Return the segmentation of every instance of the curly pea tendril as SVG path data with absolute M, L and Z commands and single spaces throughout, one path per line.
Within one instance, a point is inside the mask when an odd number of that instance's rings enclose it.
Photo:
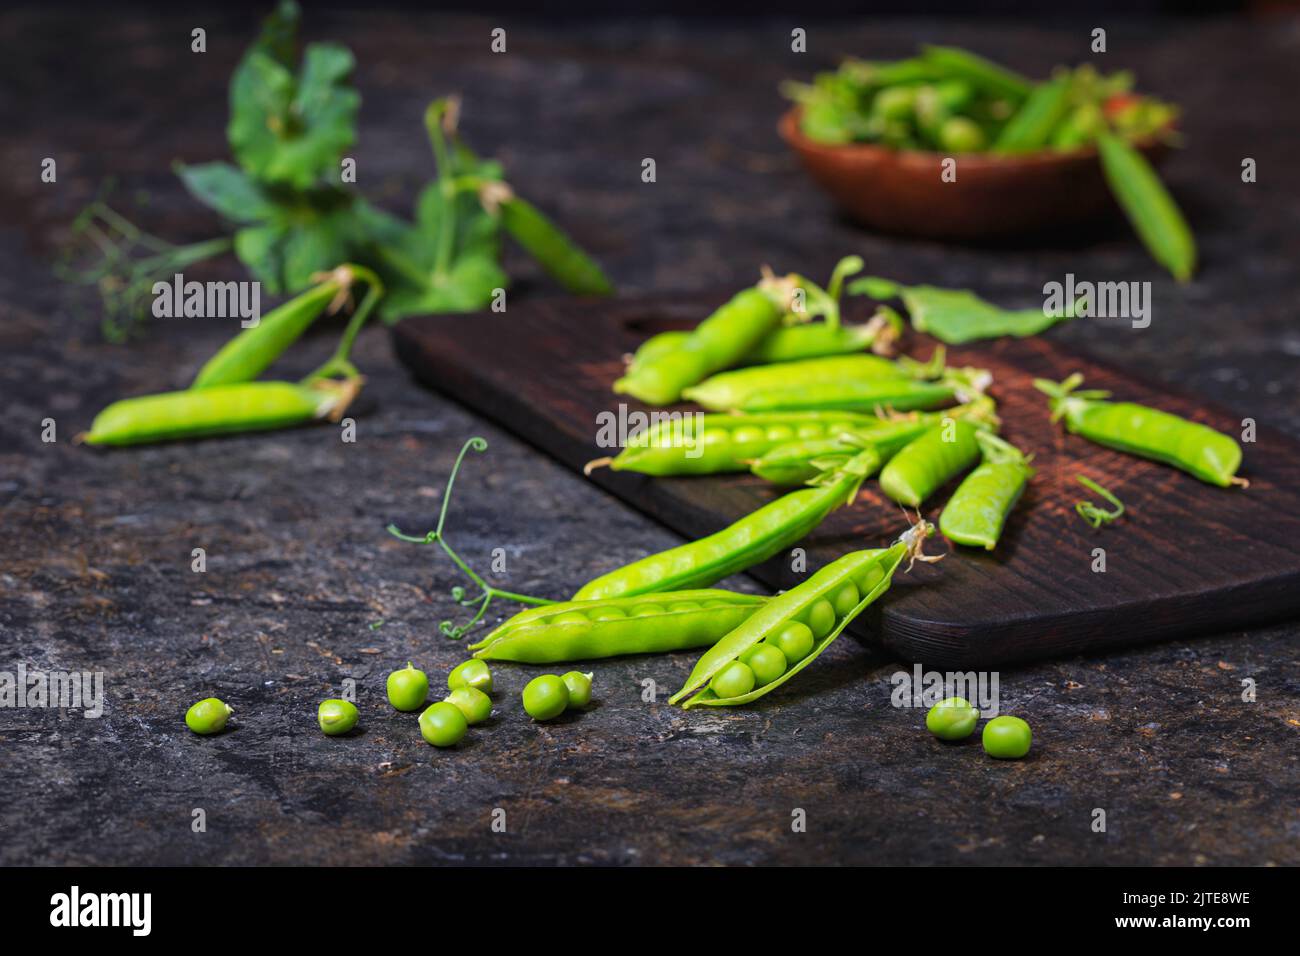
M 1124 514 L 1125 508 L 1122 502 L 1110 491 L 1082 475 L 1077 475 L 1076 480 L 1090 490 L 1099 495 L 1113 507 L 1110 511 L 1099 507 L 1090 501 L 1080 501 L 1076 503 L 1075 510 L 1082 517 L 1095 529 L 1099 529 L 1103 524 L 1108 524 L 1116 520 Z
M 458 585 L 451 588 L 451 597 L 462 607 L 477 606 L 477 611 L 468 622 L 458 625 L 449 619 L 440 622 L 439 629 L 448 639 L 458 640 L 482 619 L 494 598 L 538 606 L 556 603 L 550 600 L 499 589 L 489 584 L 464 561 L 447 542 L 443 531 L 455 479 L 469 450 L 481 452 L 486 450 L 488 443 L 484 438 L 475 436 L 468 439 L 462 447 L 448 478 L 436 528 L 421 536 L 406 535 L 394 524 L 387 525 L 387 531 L 400 540 L 420 544 L 438 544 L 452 561 L 479 588 L 479 593 L 471 595 L 464 586 Z

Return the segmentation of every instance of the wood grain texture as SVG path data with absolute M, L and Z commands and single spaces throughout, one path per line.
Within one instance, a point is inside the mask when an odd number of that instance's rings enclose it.
M 953 546 L 949 559 L 899 575 L 890 594 L 855 625 L 857 635 L 873 634 L 907 660 L 935 667 L 986 667 L 1179 636 L 1295 614 L 1300 606 L 1300 446 L 1279 433 L 1263 431 L 1246 449 L 1242 473 L 1252 481 L 1249 490 L 1214 488 L 1174 469 L 1095 445 L 1049 422 L 1046 399 L 1031 386 L 1033 376 L 1056 379 L 1081 370 L 1089 388 L 1110 388 L 1118 398 L 1150 404 L 1235 434 L 1241 431 L 1239 418 L 1144 384 L 1041 339 L 1004 339 L 950 350 L 950 362 L 991 369 L 1005 437 L 1033 455 L 1038 472 L 1010 519 L 995 553 Z M 495 420 L 573 468 L 608 451 L 594 446 L 598 413 L 619 407 L 610 387 L 628 353 L 649 333 L 698 321 L 726 297 L 721 295 L 621 302 L 544 302 L 511 308 L 507 314 L 409 319 L 394 330 L 398 355 L 421 380 Z M 663 479 L 598 470 L 591 480 L 689 538 L 712 533 L 781 493 L 756 477 L 739 475 Z M 905 528 L 905 518 L 872 481 L 866 484 L 855 504 L 832 515 L 805 543 L 812 569 L 854 548 L 883 546 Z M 1074 512 L 1074 503 L 1090 494 L 1074 480 L 1081 473 L 1115 492 L 1129 510 L 1117 524 L 1095 531 Z M 784 554 L 751 570 L 771 588 L 787 588 L 801 580 Z M 923 512 L 933 521 L 959 479 L 932 497 Z M 934 341 L 914 334 L 904 345 L 914 354 L 928 356 Z M 1095 548 L 1105 549 L 1106 573 L 1092 571 Z

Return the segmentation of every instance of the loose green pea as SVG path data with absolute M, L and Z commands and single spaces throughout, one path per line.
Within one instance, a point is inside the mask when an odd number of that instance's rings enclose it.
M 358 720 L 359 714 L 355 704 L 341 699 L 327 699 L 318 706 L 318 722 L 321 730 L 327 735 L 334 736 L 345 734 L 354 728 Z
M 946 120 L 941 127 L 939 139 L 943 149 L 958 153 L 971 153 L 978 152 L 986 146 L 987 142 L 985 135 L 977 123 L 967 117 L 953 117 Z
M 954 740 L 965 739 L 972 734 L 978 720 L 979 712 L 965 698 L 951 697 L 940 701 L 929 710 L 926 717 L 926 728 L 938 738 L 944 740 Z
M 232 711 L 230 707 L 218 698 L 206 698 L 192 705 L 185 714 L 185 724 L 194 732 L 201 735 L 211 735 L 223 730 Z
M 590 702 L 592 695 L 592 682 L 593 674 L 572 671 L 565 674 L 561 678 L 567 688 L 569 700 L 568 707 L 572 709 L 587 707 Z
M 536 721 L 547 721 L 556 718 L 565 711 L 569 704 L 569 692 L 568 685 L 561 677 L 554 675 L 542 675 L 529 682 L 524 689 L 522 695 L 524 710 Z
M 728 665 L 712 678 L 710 686 L 714 693 L 721 698 L 728 698 L 740 696 L 749 692 L 754 688 L 756 681 L 755 673 L 748 665 L 736 659 Z
M 1022 757 L 1029 751 L 1032 741 L 1031 729 L 1027 722 L 1020 718 L 1012 716 L 1000 716 L 991 720 L 985 725 L 982 735 L 982 741 L 985 752 L 993 757 L 1003 759 L 1017 759 Z
M 492 707 L 491 699 L 483 692 L 473 687 L 465 686 L 456 689 L 449 694 L 445 701 L 457 707 L 463 714 L 468 724 L 473 725 L 483 722 L 491 715 Z
M 812 651 L 815 641 L 814 635 L 809 627 L 801 622 L 795 621 L 788 623 L 769 640 L 782 652 L 791 666 L 806 657 Z
M 849 614 L 857 604 L 859 600 L 859 592 L 855 585 L 850 582 L 845 585 L 831 597 L 831 603 L 836 616 L 836 620 Z
M 816 639 L 820 639 L 830 633 L 834 627 L 837 619 L 835 610 L 831 603 L 823 598 L 812 604 L 808 611 L 808 625 Z
M 423 706 L 427 697 L 429 684 L 427 676 L 423 671 L 415 669 L 409 661 L 407 667 L 393 672 L 388 675 L 386 683 L 387 696 L 394 709 L 405 712 L 415 711 Z
M 466 716 L 458 706 L 445 700 L 431 705 L 420 715 L 419 723 L 423 740 L 436 747 L 450 747 L 460 742 L 467 734 L 468 724 Z
M 755 681 L 755 686 L 765 686 L 780 677 L 787 669 L 787 661 L 785 655 L 778 647 L 765 643 L 761 643 L 752 648 L 746 663 L 753 673 Z
M 492 677 L 487 663 L 480 659 L 470 659 L 459 665 L 451 671 L 448 677 L 448 686 L 451 691 L 464 686 L 470 686 L 490 695 L 493 687 Z

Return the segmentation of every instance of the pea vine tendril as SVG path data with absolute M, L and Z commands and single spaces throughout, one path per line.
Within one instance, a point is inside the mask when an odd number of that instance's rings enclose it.
M 1082 517 L 1095 529 L 1099 529 L 1103 524 L 1108 524 L 1120 518 L 1125 512 L 1125 508 L 1122 502 L 1108 490 L 1083 475 L 1077 475 L 1076 480 L 1090 490 L 1099 495 L 1113 507 L 1110 511 L 1099 507 L 1090 501 L 1080 501 L 1076 503 L 1075 510 Z
M 457 624 L 450 620 L 440 622 L 439 631 L 451 640 L 458 640 L 481 621 L 494 598 L 498 598 L 536 606 L 554 604 L 554 601 L 516 593 L 497 588 L 488 583 L 461 558 L 447 541 L 443 531 L 455 479 L 469 450 L 481 452 L 487 450 L 488 444 L 484 438 L 475 436 L 468 439 L 461 448 L 447 482 L 436 528 L 421 536 L 406 535 L 394 524 L 389 524 L 386 530 L 400 540 L 418 544 L 438 544 L 452 561 L 480 590 L 472 596 L 464 586 L 458 585 L 451 588 L 451 597 L 462 607 L 478 606 L 475 614 L 467 623 Z

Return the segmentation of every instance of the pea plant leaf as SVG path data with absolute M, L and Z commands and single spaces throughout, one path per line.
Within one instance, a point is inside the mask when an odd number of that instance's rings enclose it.
M 236 223 L 248 223 L 270 218 L 277 213 L 277 204 L 265 188 L 233 165 L 219 161 L 194 165 L 176 164 L 175 171 L 191 194 L 225 218 Z
M 448 153 L 448 169 L 422 190 L 415 205 L 415 222 L 378 249 L 388 290 L 380 307 L 384 320 L 391 323 L 409 315 L 476 311 L 488 307 L 497 288 L 505 288 L 510 280 L 499 264 L 500 232 L 499 222 L 484 209 L 475 191 L 454 189 L 456 181 L 500 181 L 503 172 L 498 162 L 481 160 L 458 142 Z
M 343 151 L 353 143 L 360 96 L 348 83 L 355 61 L 347 47 L 324 43 L 307 46 L 299 75 L 259 45 L 249 51 L 236 69 L 230 84 L 230 118 L 226 133 L 233 153 L 243 169 L 259 180 L 306 189 L 337 170 Z
M 919 332 L 928 333 L 948 344 L 957 345 L 972 341 L 1006 336 L 1025 337 L 1039 334 L 1059 322 L 1074 317 L 1078 303 L 1072 304 L 1058 315 L 1041 308 L 1006 310 L 982 299 L 969 290 L 949 289 L 926 285 L 905 286 L 891 280 L 877 277 L 864 277 L 851 283 L 848 288 L 850 294 L 867 296 L 876 300 L 901 299 L 909 314 L 913 327 Z

